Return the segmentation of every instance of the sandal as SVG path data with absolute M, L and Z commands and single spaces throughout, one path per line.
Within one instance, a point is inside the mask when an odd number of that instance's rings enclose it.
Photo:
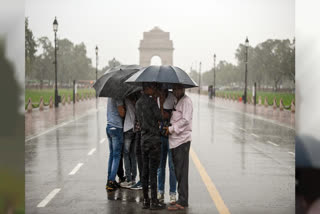
M 182 205 L 176 204 L 172 206 L 169 206 L 168 209 L 169 211 L 184 210 L 185 209 Z

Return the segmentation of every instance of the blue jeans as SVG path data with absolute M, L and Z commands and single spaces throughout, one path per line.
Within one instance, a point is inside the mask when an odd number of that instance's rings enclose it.
M 108 124 L 106 128 L 106 131 L 109 143 L 109 152 L 108 171 L 108 180 L 113 181 L 115 181 L 115 179 L 118 169 L 121 156 L 123 141 L 123 130 L 122 128 L 118 128 Z
M 166 168 L 166 164 L 167 156 L 169 157 L 169 174 L 170 190 L 170 194 L 176 194 L 176 178 L 174 168 L 171 151 L 170 152 L 168 138 L 163 136 L 161 136 L 161 154 L 160 165 L 158 169 L 158 190 L 160 193 L 164 193 L 165 175 Z
M 136 181 L 135 180 L 137 173 L 136 159 L 135 148 L 135 133 L 131 130 L 130 130 L 124 133 L 124 148 L 123 153 L 125 169 L 126 178 L 128 182 L 132 181 Z

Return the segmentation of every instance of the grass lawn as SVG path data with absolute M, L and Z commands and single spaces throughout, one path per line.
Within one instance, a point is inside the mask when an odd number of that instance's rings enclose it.
M 265 97 L 267 98 L 268 104 L 272 105 L 273 103 L 273 99 L 276 98 L 277 105 L 279 106 L 280 99 L 282 98 L 283 100 L 283 104 L 286 106 L 290 106 L 292 100 L 295 100 L 295 94 L 293 93 L 275 92 L 268 92 L 258 91 L 257 94 L 257 104 L 258 102 L 258 97 L 261 96 L 262 100 L 262 104 L 264 104 Z M 237 97 L 241 97 L 243 93 L 243 91 L 217 91 L 216 94 L 218 96 L 222 96 L 229 95 L 233 96 L 233 95 Z M 252 95 L 252 91 L 248 91 L 248 98 L 250 98 L 251 100 Z
M 26 89 L 25 92 L 25 108 L 27 107 L 28 99 L 31 98 L 33 105 L 33 107 L 38 107 L 40 101 L 40 97 L 42 96 L 45 104 L 48 104 L 51 96 L 54 98 L 54 89 L 41 89 L 43 90 L 35 89 Z M 58 92 L 61 97 L 61 99 L 63 95 L 67 97 L 70 95 L 70 99 L 73 100 L 73 90 L 71 89 L 58 89 Z M 88 94 L 95 95 L 95 91 L 93 88 L 87 89 L 83 89 L 79 88 L 81 89 L 77 89 L 77 94 L 81 95 L 84 94 Z

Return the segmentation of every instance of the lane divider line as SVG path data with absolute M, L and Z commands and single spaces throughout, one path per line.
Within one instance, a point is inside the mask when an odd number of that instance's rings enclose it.
M 96 148 L 92 148 L 94 149 L 91 149 L 89 153 L 88 154 L 88 155 L 92 155 L 96 150 Z
M 209 193 L 216 207 L 220 214 L 230 214 L 229 210 L 225 204 L 216 187 L 207 173 L 193 149 L 190 146 L 190 155 L 201 177 L 203 181 L 206 186 Z
M 295 153 L 291 152 L 287 152 L 290 154 L 294 156 L 295 156 Z
M 73 175 L 80 169 L 83 164 L 84 163 L 78 163 L 76 167 L 69 173 L 69 175 Z
M 279 146 L 279 145 L 274 143 L 270 141 L 267 141 L 268 143 L 275 146 Z
M 46 130 L 45 130 L 42 132 L 38 134 L 33 135 L 25 138 L 25 142 L 27 142 L 35 138 L 37 138 L 50 132 L 60 128 L 69 124 L 85 117 L 85 116 L 89 116 L 87 115 L 97 112 L 97 110 L 88 110 L 87 112 L 82 115 L 78 116 L 74 119 L 68 120 L 70 121 L 62 122 L 62 123 L 55 126 Z M 101 109 L 103 108 L 99 108 L 99 110 Z
M 105 138 L 104 138 L 100 140 L 100 144 L 102 144 L 105 140 Z
M 55 188 L 57 189 L 52 190 L 47 197 L 42 200 L 42 201 L 36 206 L 40 208 L 41 207 L 45 207 L 55 196 L 55 195 L 59 193 L 61 189 L 59 188 Z

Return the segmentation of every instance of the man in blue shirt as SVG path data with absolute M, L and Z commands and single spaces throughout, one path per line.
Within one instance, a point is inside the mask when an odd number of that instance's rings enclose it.
M 108 139 L 109 145 L 109 150 L 108 173 L 108 181 L 105 188 L 109 191 L 115 190 L 119 185 L 115 179 L 118 169 L 121 156 L 122 149 L 123 143 L 123 119 L 125 115 L 125 110 L 124 105 L 122 100 L 118 100 L 113 98 L 108 98 L 107 109 L 107 124 L 106 131 Z

